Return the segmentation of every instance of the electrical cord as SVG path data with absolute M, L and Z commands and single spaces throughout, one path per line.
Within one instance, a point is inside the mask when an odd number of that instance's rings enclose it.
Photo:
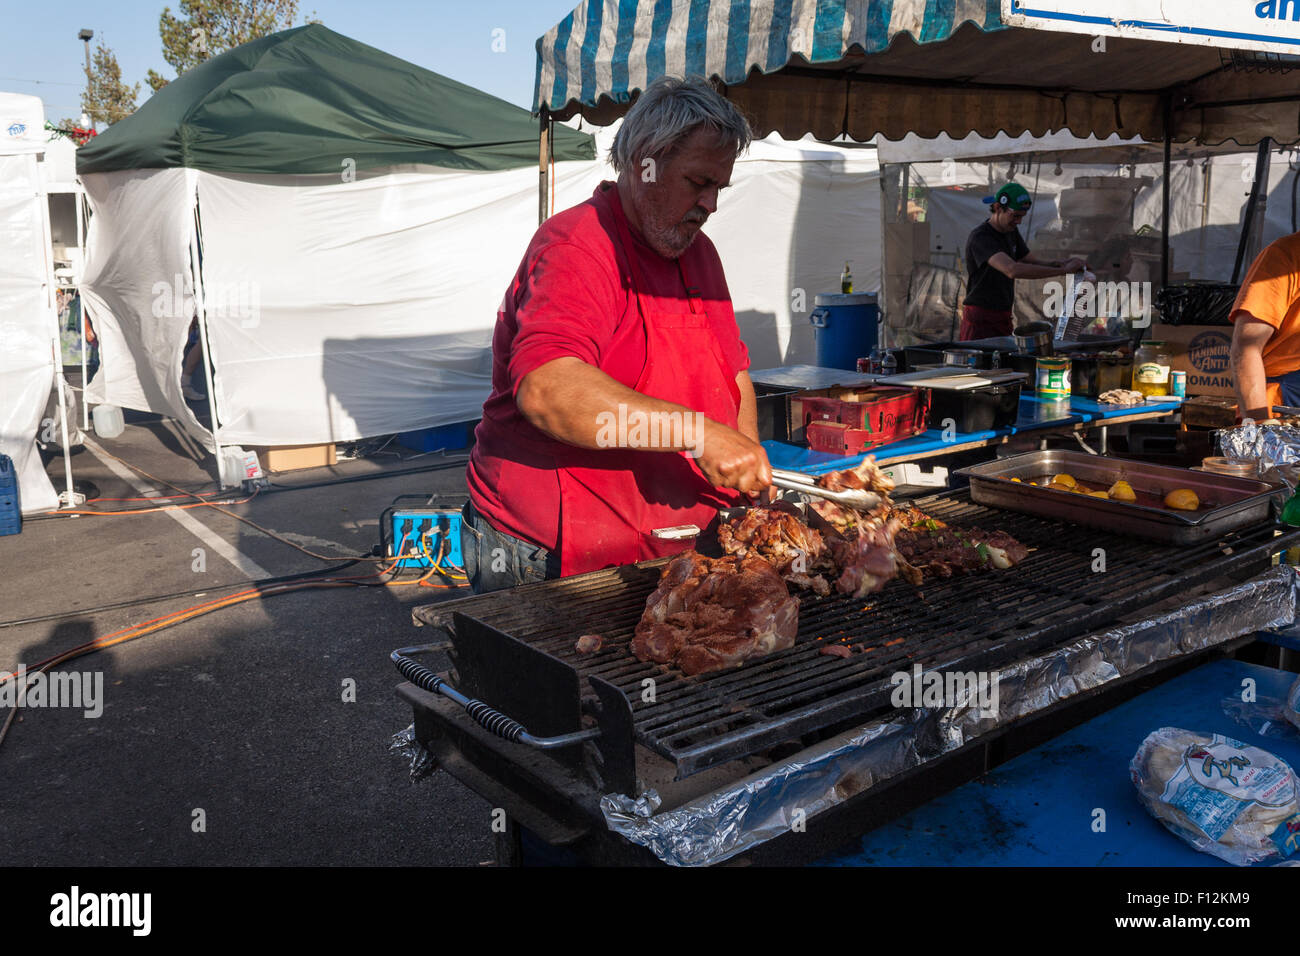
M 76 617 L 83 617 L 107 611 L 160 602 L 177 598 L 188 597 L 214 591 L 282 583 L 339 572 L 355 565 L 358 561 L 350 560 L 333 567 L 268 578 L 252 579 L 221 585 L 213 585 L 160 595 L 135 599 L 21 619 L 0 622 L 0 629 Z
M 310 550 L 249 519 L 227 510 L 212 502 L 201 500 L 195 504 L 163 507 L 155 509 L 135 509 L 128 511 L 106 512 L 60 512 L 60 514 L 76 514 L 96 516 L 114 516 L 171 510 L 182 510 L 197 507 L 207 507 L 249 526 L 271 538 L 318 560 L 329 561 L 351 560 L 364 561 L 387 561 L 384 557 L 345 555 L 323 555 Z M 198 497 L 194 493 L 188 492 L 169 482 L 152 475 L 135 465 L 114 455 L 106 450 L 101 450 L 102 454 L 106 455 L 154 482 L 174 489 L 187 497 Z M 232 503 L 241 504 L 256 496 L 256 491 L 252 496 Z

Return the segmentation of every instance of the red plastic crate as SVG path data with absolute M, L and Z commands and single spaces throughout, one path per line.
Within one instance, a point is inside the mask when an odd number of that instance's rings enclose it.
M 801 398 L 804 432 L 810 448 L 820 451 L 853 453 L 912 437 L 925 431 L 929 407 L 929 391 L 916 389 L 879 388 L 859 391 L 845 390 L 845 395 L 809 396 Z

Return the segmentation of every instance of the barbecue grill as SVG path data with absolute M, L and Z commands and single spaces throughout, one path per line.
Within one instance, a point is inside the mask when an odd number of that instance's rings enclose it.
M 1006 531 L 1033 550 L 1016 568 L 926 582 L 919 591 L 899 579 L 865 599 L 802 593 L 796 645 L 733 669 L 688 678 L 669 668 L 635 659 L 627 647 L 665 560 L 616 568 L 418 608 L 416 621 L 446 631 L 455 676 L 437 677 L 408 658 L 402 672 L 429 687 L 446 678 L 463 694 L 459 703 L 408 683 L 398 691 L 415 709 L 415 736 L 448 770 L 548 842 L 564 844 L 605 828 L 599 804 L 603 794 L 639 795 L 651 786 L 672 801 L 737 779 L 847 729 L 891 713 L 892 676 L 902 671 L 993 672 L 1206 583 L 1267 568 L 1271 555 L 1300 541 L 1300 531 L 1265 525 L 1232 532 L 1214 540 L 1175 548 L 975 505 L 963 489 L 914 501 L 923 511 L 951 525 Z M 573 646 L 587 632 L 605 637 L 601 651 L 583 656 Z M 854 651 L 847 659 L 820 653 L 830 643 L 843 643 Z

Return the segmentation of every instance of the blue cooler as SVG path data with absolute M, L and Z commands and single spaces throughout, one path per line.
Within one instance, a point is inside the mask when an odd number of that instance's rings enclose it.
M 856 370 L 856 359 L 869 356 L 878 344 L 879 311 L 876 293 L 852 293 L 848 294 L 819 294 L 815 296 L 815 308 L 810 317 L 815 337 L 816 365 L 820 367 Z
M 17 534 L 21 532 L 22 523 L 19 499 L 19 491 L 16 470 L 9 456 L 0 453 L 0 536 Z

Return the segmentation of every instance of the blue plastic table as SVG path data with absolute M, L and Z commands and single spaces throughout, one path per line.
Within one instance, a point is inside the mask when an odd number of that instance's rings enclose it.
M 1143 738 L 1160 727 L 1173 726 L 1196 732 L 1219 733 L 1273 753 L 1295 768 L 1300 768 L 1300 731 L 1283 738 L 1262 737 L 1223 713 L 1222 699 L 1241 695 L 1243 678 L 1254 678 L 1258 696 L 1282 699 L 1297 675 L 1228 659 L 1203 665 L 1129 701 L 961 787 L 863 836 L 859 842 L 819 861 L 817 865 L 890 866 L 1230 866 L 1216 857 L 1193 850 L 1149 815 L 1139 801 L 1127 767 Z M 1092 832 L 1095 808 L 1106 811 L 1106 832 Z
M 932 429 L 912 438 L 880 446 L 869 453 L 881 464 L 906 461 L 995 444 L 1010 435 L 1070 428 L 1084 423 L 1117 424 L 1163 417 L 1177 410 L 1180 402 L 1148 403 L 1142 406 L 1122 406 L 1104 405 L 1087 398 L 1073 398 L 1069 405 L 1069 415 L 1055 414 L 1058 407 L 1032 396 L 1021 396 L 1017 423 L 1006 428 L 974 433 L 957 433 L 946 438 L 941 430 Z M 854 467 L 865 458 L 865 454 L 843 456 L 815 451 L 786 443 L 770 440 L 762 442 L 773 467 L 811 474 L 817 474 Z

